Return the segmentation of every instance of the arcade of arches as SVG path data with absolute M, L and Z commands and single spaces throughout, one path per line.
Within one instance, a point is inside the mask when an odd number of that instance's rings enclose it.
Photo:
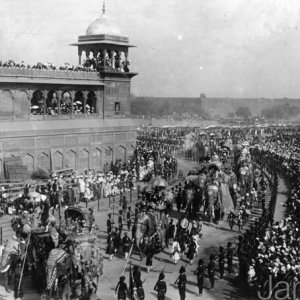
M 91 91 L 90 92 L 84 91 L 63 91 L 60 93 L 62 97 L 58 97 L 58 92 L 54 90 L 47 91 L 37 90 L 33 92 L 31 100 L 31 115 L 59 115 L 82 114 L 93 114 L 97 113 L 97 98 L 95 92 Z
M 86 170 L 91 169 L 98 170 L 102 170 L 105 163 L 109 163 L 118 159 L 120 159 L 125 162 L 129 156 L 133 154 L 134 146 L 131 145 L 128 147 L 120 145 L 115 147 L 107 146 L 103 148 L 93 147 L 89 147 L 78 149 L 79 148 L 69 149 L 57 149 L 45 150 L 27 153 L 25 153 L 21 156 L 23 163 L 28 169 L 29 173 L 31 173 L 37 169 L 42 169 L 48 172 L 51 171 L 55 171 L 63 169 Z M 0 172 L 2 165 L 2 161 L 1 161 Z

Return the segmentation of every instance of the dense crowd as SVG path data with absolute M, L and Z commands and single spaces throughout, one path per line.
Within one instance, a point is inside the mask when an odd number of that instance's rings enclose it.
M 262 142 L 253 144 L 252 149 L 252 154 L 265 165 L 276 175 L 273 178 L 273 188 L 276 200 L 277 188 L 277 175 L 282 174 L 288 183 L 290 190 L 290 194 L 287 201 L 287 214 L 286 218 L 278 222 L 273 221 L 272 211 L 268 214 L 264 212 L 260 221 L 255 224 L 245 235 L 240 237 L 239 247 L 240 251 L 239 256 L 242 276 L 245 280 L 248 274 L 248 280 L 250 284 L 256 284 L 261 294 L 268 291 L 270 280 L 273 282 L 272 289 L 279 281 L 287 283 L 292 288 L 295 283 L 299 281 L 300 277 L 299 243 L 300 235 L 299 230 L 300 202 L 299 177 L 300 171 L 299 150 L 299 135 L 279 131 L 279 134 L 266 137 Z
M 68 63 L 66 63 L 58 67 L 54 64 L 50 62 L 45 63 L 37 62 L 36 64 L 32 65 L 27 64 L 27 66 L 23 60 L 19 63 L 11 59 L 4 62 L 0 61 L 0 68 L 17 69 L 26 70 L 24 69 L 31 70 L 60 71 L 73 72 L 96 72 L 101 70 L 101 68 L 108 68 L 113 69 L 120 72 L 130 72 L 129 68 L 130 62 L 126 59 L 122 60 L 119 54 L 115 53 L 111 58 L 108 55 L 104 58 L 96 57 L 98 58 L 86 58 L 82 65 L 75 66 Z
M 174 152 L 187 141 L 188 129 L 175 129 L 146 129 L 140 133 L 137 146 L 132 155 L 125 163 L 120 160 L 105 164 L 101 172 L 89 171 L 83 174 L 75 171 L 69 177 L 54 173 L 46 185 L 36 187 L 34 193 L 28 185 L 15 201 L 7 204 L 5 191 L 0 192 L 2 208 L 5 213 L 15 214 L 21 217 L 21 222 L 26 223 L 39 208 L 42 222 L 51 232 L 60 217 L 55 214 L 61 205 L 68 206 L 84 201 L 88 203 L 94 199 L 108 198 L 114 201 L 118 198 L 120 205 L 116 225 L 111 213 L 107 217 L 107 253 L 111 261 L 118 252 L 127 260 L 137 237 L 136 231 L 139 217 L 147 215 L 153 220 L 153 235 L 145 236 L 139 241 L 140 255 L 145 255 L 147 272 L 151 271 L 154 255 L 164 249 L 170 252 L 170 262 L 177 264 L 184 256 L 192 265 L 197 255 L 202 234 L 202 223 L 201 210 L 204 217 L 208 217 L 209 209 L 206 205 L 210 193 L 201 192 L 201 181 L 204 176 L 208 186 L 215 185 L 233 197 L 233 207 L 228 211 L 219 211 L 217 206 L 212 210 L 214 214 L 210 220 L 227 220 L 232 230 L 236 224 L 240 233 L 237 245 L 237 254 L 239 262 L 239 276 L 243 283 L 253 286 L 262 296 L 267 290 L 266 285 L 272 277 L 273 286 L 280 281 L 284 281 L 291 285 L 300 280 L 299 240 L 300 192 L 299 185 L 300 161 L 299 156 L 300 144 L 297 128 L 273 128 L 258 132 L 256 128 L 239 128 L 235 130 L 216 129 L 204 134 L 199 129 L 193 132 L 195 140 L 205 141 L 211 149 L 210 155 L 203 160 L 217 166 L 219 161 L 222 168 L 208 169 L 204 167 L 196 175 L 200 188 L 195 187 L 190 179 L 167 187 L 169 182 L 174 178 L 180 179 Z M 201 258 L 196 271 L 199 293 L 202 294 L 204 278 L 206 270 L 213 290 L 217 261 L 219 266 L 220 279 L 224 277 L 226 262 L 229 273 L 233 273 L 234 244 L 228 243 L 227 247 L 220 247 L 218 254 L 212 253 L 207 266 Z M 290 194 L 286 205 L 288 216 L 280 222 L 274 222 L 273 217 L 278 189 L 278 176 L 284 176 L 289 184 Z M 248 229 L 244 228 L 254 205 L 262 209 L 262 214 Z M 137 293 L 144 294 L 139 268 L 135 267 L 132 278 Z M 185 269 L 181 269 L 177 282 L 180 295 L 184 300 L 186 280 Z M 158 294 L 165 295 L 167 289 L 162 271 L 155 287 Z M 138 202 L 133 210 L 128 201 L 128 194 L 138 188 Z M 184 212 L 181 218 L 175 221 L 169 217 L 174 202 L 179 213 Z M 120 296 L 127 288 L 123 275 L 115 291 Z M 95 220 L 91 209 L 86 225 L 89 231 L 93 231 Z M 195 189 L 195 199 L 202 200 L 189 202 L 188 195 L 190 189 Z M 246 179 L 252 171 L 254 178 L 253 182 Z M 270 193 L 269 207 L 266 203 L 267 193 Z M 141 189 L 140 180 L 147 183 Z M 227 184 L 228 190 L 224 189 L 221 184 Z M 127 230 L 122 229 L 126 224 Z

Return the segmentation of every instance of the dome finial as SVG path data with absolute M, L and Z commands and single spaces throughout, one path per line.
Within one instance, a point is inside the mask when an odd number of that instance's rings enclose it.
M 105 14 L 105 0 L 103 0 L 103 4 L 102 13 Z

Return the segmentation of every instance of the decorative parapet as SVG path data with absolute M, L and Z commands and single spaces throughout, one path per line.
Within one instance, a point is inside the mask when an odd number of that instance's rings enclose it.
M 78 79 L 85 80 L 83 79 L 94 80 L 99 80 L 99 76 L 97 72 L 75 71 L 71 71 L 67 70 L 65 71 L 61 70 L 39 69 L 30 69 L 14 68 L 10 68 L 0 67 L 0 76 L 3 77 L 11 76 L 12 77 L 17 77 L 44 78 L 67 79 Z

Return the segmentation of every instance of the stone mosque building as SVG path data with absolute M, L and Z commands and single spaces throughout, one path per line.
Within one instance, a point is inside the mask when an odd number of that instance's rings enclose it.
M 68 66 L 58 69 L 52 66 L 37 65 L 33 67 L 8 63 L 2 64 L 0 69 L 0 174 L 3 173 L 3 163 L 7 158 L 20 157 L 30 173 L 38 168 L 48 171 L 53 171 L 69 168 L 81 170 L 91 169 L 102 170 L 104 164 L 119 159 L 125 160 L 131 155 L 135 146 L 136 134 L 136 127 L 133 121 L 129 118 L 130 108 L 129 103 L 131 79 L 138 74 L 130 72 L 128 65 L 128 51 L 131 46 L 128 37 L 122 35 L 119 27 L 110 20 L 103 7 L 101 16 L 90 24 L 85 35 L 80 35 L 77 42 L 71 45 L 78 47 L 79 65 L 76 69 Z M 88 68 L 81 65 L 84 61 Z

